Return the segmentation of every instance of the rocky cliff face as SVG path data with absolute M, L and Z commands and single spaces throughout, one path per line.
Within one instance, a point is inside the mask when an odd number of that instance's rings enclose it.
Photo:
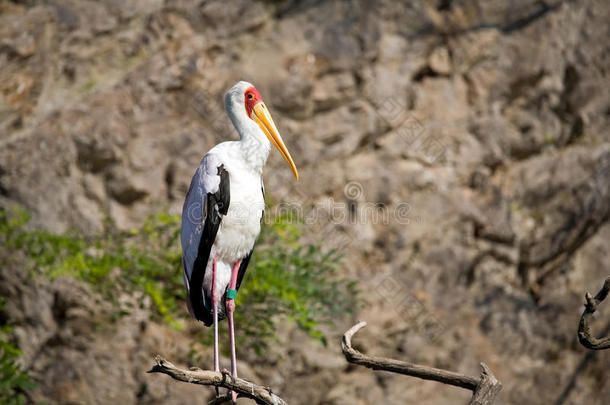
M 345 276 L 359 279 L 368 301 L 358 317 L 371 325 L 358 337 L 365 351 L 477 375 L 479 361 L 485 361 L 505 385 L 498 404 L 608 404 L 610 351 L 589 354 L 576 343 L 576 329 L 585 290 L 595 291 L 609 273 L 610 201 L 610 7 L 606 1 L 334 1 L 224 2 L 204 1 L 72 1 L 4 2 L 0 4 L 0 205 L 20 203 L 34 213 L 34 225 L 57 231 L 103 232 L 107 218 L 123 228 L 137 227 L 144 217 L 163 208 L 178 212 L 195 166 L 212 144 L 235 137 L 222 106 L 222 93 L 240 78 L 253 82 L 262 93 L 300 169 L 301 179 L 296 183 L 278 154 L 273 152 L 265 174 L 266 190 L 274 199 L 301 207 L 309 233 L 346 252 Z M 51 403 L 190 403 L 210 392 L 143 374 L 157 351 L 177 361 L 188 357 L 189 338 L 150 321 L 145 310 L 130 315 L 111 328 L 99 328 L 95 320 L 105 309 L 88 290 L 66 279 L 34 285 L 23 281 L 18 262 L 3 269 L 2 288 L 26 363 L 42 386 L 37 395 Z M 287 326 L 287 342 L 265 361 L 244 354 L 244 375 L 274 388 L 290 403 L 316 404 L 395 403 L 441 404 L 465 401 L 469 393 L 430 382 L 347 367 L 337 343 L 321 349 Z M 606 309 L 597 325 L 599 331 L 609 322 Z M 338 337 L 349 320 L 329 333 Z

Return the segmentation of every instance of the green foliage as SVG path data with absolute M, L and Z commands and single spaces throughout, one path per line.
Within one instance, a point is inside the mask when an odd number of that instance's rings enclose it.
M 355 284 L 337 278 L 337 266 L 341 257 L 335 252 L 323 252 L 318 246 L 311 246 L 260 249 L 253 257 L 253 263 L 244 281 L 244 291 L 238 294 L 237 307 L 245 309 L 236 312 L 236 321 L 240 327 L 240 333 L 247 337 L 252 337 L 250 344 L 259 354 L 265 348 L 269 338 L 273 338 L 277 320 L 283 315 L 294 321 L 311 336 L 326 344 L 325 337 L 318 327 L 320 323 L 330 323 L 333 316 L 350 313 L 356 304 L 356 293 Z
M 12 327 L 3 321 L 0 325 L 0 403 L 10 405 L 20 405 L 26 403 L 25 391 L 33 389 L 37 386 L 27 373 L 23 372 L 17 362 L 18 359 L 21 355 L 21 351 L 10 341 L 9 337 L 12 331 Z M 4 308 L 5 304 L 4 298 L 0 297 L 0 310 Z
M 42 274 L 48 277 L 70 276 L 89 283 L 108 300 L 115 302 L 120 292 L 134 293 L 138 292 L 152 300 L 158 316 L 177 329 L 181 328 L 186 315 L 179 243 L 180 221 L 177 215 L 159 214 L 146 220 L 141 229 L 124 232 L 112 232 L 92 238 L 66 234 L 60 235 L 44 231 L 25 229 L 30 216 L 22 210 L 13 210 L 7 213 L 0 212 L 0 239 L 8 248 L 21 251 L 30 259 L 32 274 Z M 262 353 L 269 341 L 274 340 L 277 323 L 282 319 L 290 319 L 311 336 L 325 343 L 325 338 L 319 328 L 320 324 L 332 322 L 333 317 L 343 315 L 353 310 L 357 302 L 357 292 L 355 284 L 337 276 L 340 257 L 336 252 L 324 252 L 317 245 L 299 246 L 300 231 L 295 216 L 291 214 L 271 218 L 270 225 L 265 225 L 237 299 L 236 321 L 241 342 Z M 126 308 L 117 308 L 118 316 L 125 313 Z
M 22 251 L 31 262 L 30 266 L 35 274 L 42 274 L 51 278 L 70 276 L 89 283 L 107 299 L 116 303 L 118 292 L 132 293 L 136 291 L 143 291 L 155 304 L 158 314 L 174 327 L 179 329 L 182 323 L 174 317 L 178 307 L 177 301 L 183 296 L 180 265 L 180 252 L 177 248 L 179 234 L 178 217 L 165 214 L 160 214 L 145 221 L 141 229 L 125 233 L 113 232 L 92 238 L 73 235 L 60 235 L 45 231 L 35 230 L 26 230 L 24 226 L 29 220 L 29 214 L 19 209 L 14 209 L 7 213 L 0 212 L 0 240 L 8 248 Z

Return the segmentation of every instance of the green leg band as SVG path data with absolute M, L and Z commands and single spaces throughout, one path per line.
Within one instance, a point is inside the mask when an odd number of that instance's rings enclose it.
M 234 299 L 236 298 L 237 290 L 229 289 L 227 289 L 226 298 L 229 299 Z

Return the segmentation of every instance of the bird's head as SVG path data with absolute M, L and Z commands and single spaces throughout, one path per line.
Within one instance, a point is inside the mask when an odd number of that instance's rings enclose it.
M 261 95 L 255 87 L 250 83 L 244 81 L 240 81 L 229 90 L 225 97 L 225 105 L 228 112 L 236 127 L 238 127 L 240 119 L 246 119 L 255 122 L 266 136 L 277 148 L 289 165 L 298 180 L 298 172 L 294 162 L 276 127 L 269 111 L 265 104 Z

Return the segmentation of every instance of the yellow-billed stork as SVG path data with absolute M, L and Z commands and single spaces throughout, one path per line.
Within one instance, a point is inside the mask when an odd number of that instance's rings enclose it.
M 264 210 L 264 190 L 262 174 L 272 142 L 290 166 L 297 180 L 298 172 L 291 156 L 286 147 L 260 94 L 252 84 L 241 80 L 227 92 L 224 99 L 227 112 L 240 137 L 239 141 L 223 142 L 213 147 L 203 158 L 193 177 L 183 205 L 181 234 L 183 273 L 187 297 L 187 304 L 190 314 L 207 326 L 214 325 L 214 370 L 219 372 L 218 337 L 218 321 L 223 319 L 226 315 L 228 319 L 231 351 L 231 375 L 237 377 L 233 313 L 235 309 L 235 298 L 252 254 L 256 238 L 259 234 Z M 237 396 L 233 393 L 233 401 Z

